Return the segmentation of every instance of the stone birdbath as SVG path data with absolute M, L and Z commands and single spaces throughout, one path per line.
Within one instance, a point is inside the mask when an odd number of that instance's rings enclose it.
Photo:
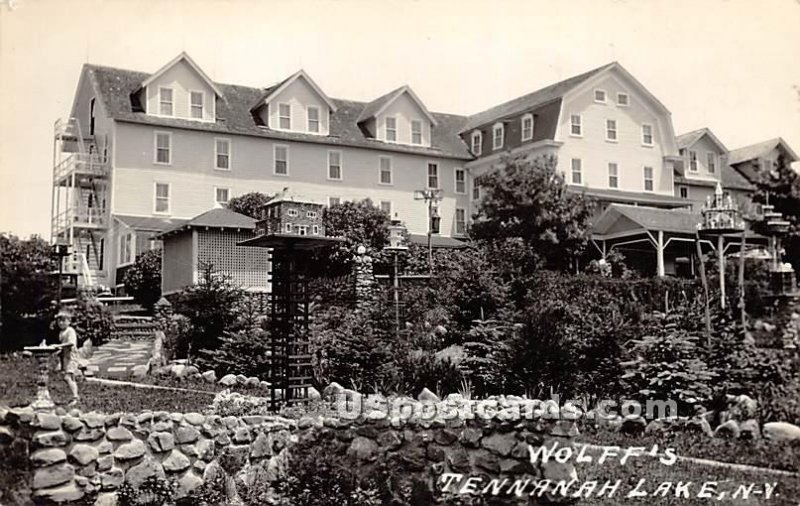
M 30 352 L 36 360 L 39 368 L 39 375 L 37 383 L 37 395 L 36 399 L 31 405 L 35 412 L 44 412 L 53 410 L 55 406 L 52 400 L 48 389 L 49 373 L 49 369 L 48 365 L 51 357 L 60 351 L 66 345 L 47 345 L 43 343 L 37 346 L 24 347 L 24 350 Z

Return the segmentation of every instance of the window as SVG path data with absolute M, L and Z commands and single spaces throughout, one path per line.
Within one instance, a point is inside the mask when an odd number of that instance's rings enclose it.
M 391 142 L 397 142 L 397 121 L 395 117 L 385 117 L 385 137 L 386 141 Z
M 126 233 L 120 236 L 119 249 L 119 264 L 121 265 L 128 264 L 133 262 L 133 233 Z
M 173 90 L 170 88 L 159 88 L 159 114 L 163 116 L 173 116 Z
M 608 184 L 609 188 L 619 188 L 618 181 L 618 164 L 612 162 L 608 164 Z
M 383 212 L 388 214 L 391 218 L 392 210 L 392 203 L 389 201 L 381 201 L 380 204 L 380 208 Z
M 230 199 L 230 192 L 229 188 L 215 188 L 215 202 L 221 204 L 227 204 Z
M 629 106 L 629 96 L 627 93 L 619 92 L 617 95 L 617 105 L 621 107 L 625 107 Z
M 571 115 L 570 120 L 570 134 L 574 136 L 582 136 L 582 117 L 579 115 Z
M 653 168 L 648 166 L 643 167 L 644 179 L 644 191 L 653 191 L 654 187 L 653 172 Z
M 455 234 L 466 234 L 466 210 L 462 208 L 456 208 L 455 213 Z
M 307 107 L 307 132 L 318 133 L 320 132 L 320 113 L 319 108 L 311 106 Z
M 478 185 L 474 185 L 473 187 L 472 196 L 473 200 L 479 200 L 480 198 L 480 188 Z
M 216 139 L 215 144 L 215 153 L 216 163 L 215 168 L 221 170 L 230 170 L 231 141 L 228 139 Z
M 279 106 L 279 129 L 291 129 L 291 108 L 290 104 L 280 103 Z
M 297 209 L 288 209 L 286 213 L 287 216 L 290 217 L 296 217 L 299 215 Z
M 717 159 L 715 154 L 711 152 L 707 152 L 707 164 L 708 172 L 713 173 L 717 172 L 716 171 L 716 161 Z
M 342 153 L 339 151 L 328 151 L 328 179 L 335 180 L 342 180 L 342 167 L 341 163 L 342 159 Z
M 412 144 L 422 144 L 422 125 L 421 121 L 417 120 L 411 120 L 411 140 Z
M 684 186 L 680 186 L 682 187 L 679 187 L 679 194 L 680 198 L 684 199 L 688 199 L 689 198 L 688 191 L 688 187 Z
M 533 132 L 534 122 L 532 114 L 527 114 L 522 117 L 521 124 L 521 140 L 524 141 L 531 140 L 533 137 Z
M 328 200 L 328 206 L 330 207 L 338 205 L 341 203 L 341 199 L 338 197 L 329 197 Z
M 616 120 L 606 120 L 606 141 L 617 141 L 617 124 Z
M 303 236 L 309 235 L 308 234 L 308 226 L 306 225 L 298 225 L 296 226 L 295 227 L 295 231 L 298 235 Z
M 573 158 L 571 162 L 572 184 L 582 184 L 582 163 L 581 159 L 577 159 Z
M 653 126 L 649 124 L 642 124 L 642 143 L 647 146 L 653 146 Z
M 168 165 L 171 164 L 171 133 L 165 132 L 155 132 L 155 163 Z
M 698 170 L 698 161 L 697 152 L 690 149 L 689 154 L 689 167 L 690 171 L 697 172 Z
M 203 119 L 204 115 L 204 96 L 203 92 L 197 91 L 190 91 L 190 114 L 191 118 L 196 119 Z
M 482 134 L 479 130 L 472 133 L 471 141 L 471 145 L 472 151 L 475 156 L 480 156 L 482 149 Z
M 428 188 L 434 189 L 439 188 L 438 171 L 438 164 L 434 163 L 428 163 L 427 168 L 428 180 Z
M 315 235 L 320 235 L 320 229 L 319 225 L 313 225 L 312 228 L 312 234 Z
M 502 148 L 504 139 L 504 125 L 500 123 L 496 123 L 493 128 L 493 150 L 496 150 Z
M 288 146 L 280 145 L 274 145 L 274 174 L 279 175 L 288 175 Z
M 284 228 L 286 233 L 292 233 L 293 229 L 293 227 L 291 223 L 286 223 Z
M 155 183 L 155 197 L 154 212 L 156 213 L 165 214 L 170 212 L 170 185 L 166 183 Z
M 307 211 L 306 214 L 306 218 L 311 219 L 315 219 L 319 216 L 318 215 L 316 211 Z
M 460 168 L 455 168 L 455 193 L 462 194 L 466 194 L 466 174 L 465 170 Z
M 595 102 L 602 103 L 606 103 L 606 91 L 601 89 L 596 89 L 594 92 L 594 98 Z
M 379 183 L 381 184 L 392 185 L 392 159 L 389 157 L 380 157 L 379 166 Z

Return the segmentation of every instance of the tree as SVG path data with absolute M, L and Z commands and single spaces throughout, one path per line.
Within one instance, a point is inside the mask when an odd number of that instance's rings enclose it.
M 378 263 L 385 261 L 386 253 L 382 250 L 388 242 L 390 215 L 374 205 L 370 199 L 365 199 L 359 202 L 346 201 L 326 208 L 323 214 L 323 222 L 328 236 L 335 236 L 344 238 L 344 242 L 320 251 L 317 264 L 328 273 L 345 273 L 350 271 L 353 252 L 360 245 L 364 245 L 368 251 Z
M 255 219 L 261 219 L 261 209 L 268 201 L 272 199 L 272 196 L 257 192 L 251 192 L 230 199 L 227 207 L 231 210 L 241 214 L 243 214 Z
M 784 156 L 780 156 L 770 171 L 763 171 L 760 178 L 756 183 L 756 192 L 753 198 L 754 202 L 773 205 L 776 212 L 780 212 L 790 223 L 789 233 L 783 238 L 783 245 L 786 250 L 786 258 L 792 264 L 796 271 L 800 271 L 800 176 L 790 165 L 788 161 Z M 754 228 L 756 232 L 767 233 L 759 228 L 760 224 L 756 224 Z
M 21 344 L 26 340 L 26 334 L 34 334 L 46 328 L 46 322 L 41 329 L 31 328 L 49 308 L 50 303 L 55 297 L 55 290 L 49 274 L 57 269 L 57 263 L 52 256 L 50 245 L 40 237 L 34 236 L 26 240 L 10 235 L 0 234 L 0 291 L 2 299 L 1 315 L 3 336 L 15 335 L 18 342 L 14 343 L 2 342 L 3 347 Z M 42 338 L 31 335 L 30 338 Z
M 549 267 L 563 268 L 584 249 L 590 236 L 589 220 L 592 214 L 593 202 L 582 195 L 568 192 L 564 179 L 556 170 L 556 159 L 552 155 L 533 159 L 525 157 L 504 157 L 496 169 L 479 177 L 477 181 L 484 193 L 476 220 L 470 231 L 474 238 L 492 240 L 516 239 L 522 241 L 532 256 Z
M 123 281 L 128 292 L 133 296 L 135 301 L 149 309 L 161 298 L 161 282 L 162 254 L 161 250 L 150 250 L 137 257 L 135 262 L 126 272 Z

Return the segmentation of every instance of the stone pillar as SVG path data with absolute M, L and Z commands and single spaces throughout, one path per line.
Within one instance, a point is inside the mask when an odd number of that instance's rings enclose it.
M 354 259 L 353 276 L 354 274 L 356 309 L 358 311 L 366 311 L 375 306 L 378 292 L 377 282 L 373 273 L 373 258 L 367 254 L 365 246 L 359 246 Z
M 154 314 L 156 323 L 160 331 L 166 331 L 169 325 L 170 320 L 174 313 L 174 310 L 170 302 L 165 297 L 161 297 L 154 306 Z

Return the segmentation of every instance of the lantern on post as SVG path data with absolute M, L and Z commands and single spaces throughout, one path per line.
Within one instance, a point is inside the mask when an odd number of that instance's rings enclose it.
M 399 338 L 400 321 L 399 314 L 399 288 L 398 265 L 398 258 L 399 254 L 408 250 L 408 246 L 404 245 L 407 229 L 400 220 L 396 219 L 391 222 L 389 228 L 389 245 L 386 250 L 393 252 L 394 260 L 393 287 L 393 293 L 395 316 L 395 325 L 396 337 Z

